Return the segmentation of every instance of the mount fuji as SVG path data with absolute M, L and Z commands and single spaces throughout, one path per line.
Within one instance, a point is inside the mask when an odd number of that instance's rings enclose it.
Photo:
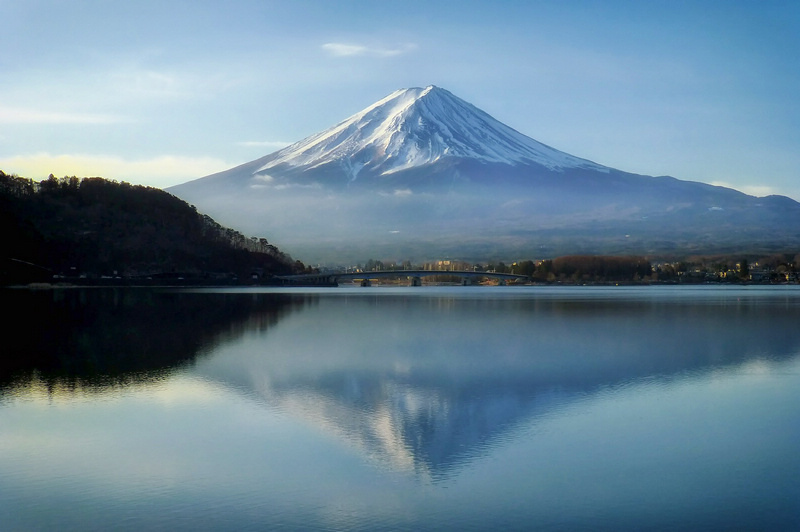
M 469 260 L 541 258 L 573 253 L 673 255 L 703 253 L 795 251 L 800 244 L 800 204 L 784 196 L 753 197 L 731 189 L 667 177 L 653 177 L 624 172 L 556 150 L 518 132 L 443 89 L 431 86 L 398 90 L 334 126 L 266 156 L 231 169 L 166 189 L 227 225 L 255 234 L 266 235 L 277 244 L 309 262 L 348 262 L 370 258 L 419 259 L 450 257 Z

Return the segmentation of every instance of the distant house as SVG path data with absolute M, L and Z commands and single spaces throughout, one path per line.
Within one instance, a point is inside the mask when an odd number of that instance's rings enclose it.
M 771 271 L 765 268 L 754 268 L 749 270 L 749 277 L 751 281 L 756 282 L 760 282 L 769 281 L 771 273 Z

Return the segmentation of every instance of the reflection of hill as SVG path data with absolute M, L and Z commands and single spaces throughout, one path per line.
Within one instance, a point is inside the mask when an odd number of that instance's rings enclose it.
M 146 289 L 67 289 L 41 291 L 3 290 L 3 302 L 14 312 L 5 316 L 0 327 L 4 345 L 0 365 L 0 389 L 11 381 L 29 378 L 34 372 L 46 382 L 65 382 L 98 387 L 159 378 L 176 367 L 191 361 L 201 352 L 223 341 L 229 341 L 249 330 L 263 330 L 272 326 L 286 311 L 290 302 L 283 296 L 261 294 L 170 292 Z
M 320 304 L 287 318 L 258 344 L 201 360 L 196 369 L 206 377 L 226 382 L 282 410 L 303 417 L 351 442 L 365 453 L 394 468 L 413 471 L 436 478 L 448 474 L 504 437 L 517 424 L 535 417 L 551 415 L 570 404 L 616 387 L 645 382 L 659 384 L 712 370 L 724 370 L 757 358 L 787 359 L 800 352 L 800 331 L 795 327 L 800 313 L 796 305 L 738 302 L 714 303 L 602 301 L 445 299 L 365 296 L 346 298 L 320 298 Z

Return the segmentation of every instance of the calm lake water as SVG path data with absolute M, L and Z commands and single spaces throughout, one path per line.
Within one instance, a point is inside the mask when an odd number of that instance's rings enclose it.
M 423 287 L 415 288 L 248 289 L 194 290 L 111 289 L 9 290 L 0 292 L 4 307 L 15 314 L 3 318 L 0 363 L 0 530 L 508 530 L 800 530 L 800 287 Z

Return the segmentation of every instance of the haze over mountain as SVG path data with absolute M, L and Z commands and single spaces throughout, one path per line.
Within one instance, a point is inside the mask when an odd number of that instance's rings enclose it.
M 672 178 L 637 175 L 614 169 L 556 150 L 505 125 L 444 89 L 431 86 L 397 91 L 338 124 L 260 159 L 167 189 L 225 224 L 252 233 L 266 234 L 280 246 L 311 262 L 348 262 L 374 257 L 405 259 L 452 257 L 467 260 L 541 258 L 573 253 L 662 254 L 796 250 L 800 242 L 800 204 L 784 196 L 753 197 L 731 189 Z

